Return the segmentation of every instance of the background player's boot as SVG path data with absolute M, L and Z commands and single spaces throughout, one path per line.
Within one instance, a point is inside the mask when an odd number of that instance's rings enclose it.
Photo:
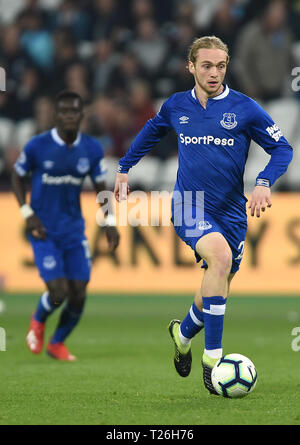
M 28 333 L 26 337 L 26 342 L 28 347 L 32 353 L 38 354 L 42 351 L 44 342 L 44 335 L 45 323 L 42 323 L 35 320 L 32 315 L 29 328 Z
M 182 344 L 179 338 L 179 332 L 180 320 L 172 320 L 168 326 L 169 332 L 174 342 L 175 348 L 174 364 L 177 372 L 181 377 L 186 377 L 190 374 L 192 361 L 191 344 L 187 345 Z
M 202 358 L 203 376 L 204 384 L 206 388 L 210 393 L 215 395 L 219 395 L 216 390 L 215 390 L 211 380 L 211 376 L 212 370 L 214 366 L 219 359 L 214 359 L 210 357 L 204 353 Z
M 64 344 L 65 343 L 48 343 L 47 350 L 47 354 L 51 357 L 58 360 L 65 361 L 75 361 L 76 357 L 70 353 Z

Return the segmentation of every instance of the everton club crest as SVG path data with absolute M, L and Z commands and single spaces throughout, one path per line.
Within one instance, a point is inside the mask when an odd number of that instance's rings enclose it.
M 225 113 L 223 114 L 223 118 L 220 122 L 222 126 L 226 129 L 232 129 L 236 127 L 237 123 L 236 118 L 236 114 L 232 113 Z
M 77 171 L 81 174 L 85 174 L 89 171 L 90 167 L 89 159 L 87 158 L 79 158 L 77 164 Z

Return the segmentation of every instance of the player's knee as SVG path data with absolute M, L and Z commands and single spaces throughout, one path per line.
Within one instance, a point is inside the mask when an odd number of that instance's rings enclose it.
M 231 251 L 227 249 L 224 249 L 217 252 L 212 256 L 208 262 L 208 267 L 209 267 L 214 270 L 218 277 L 229 277 L 232 265 L 232 255 Z
M 223 253 L 219 255 L 217 259 L 216 264 L 218 268 L 219 274 L 224 276 L 228 278 L 229 277 L 232 265 L 232 256 L 231 252 L 221 252 Z
M 66 300 L 68 296 L 66 292 L 64 290 L 60 289 L 56 289 L 50 293 L 50 297 L 49 297 L 52 304 L 59 306 L 60 305 Z
M 49 294 L 49 298 L 51 303 L 58 306 L 62 304 L 69 296 L 70 291 L 67 282 L 61 281 L 62 282 L 53 283 L 52 285 L 48 286 L 50 292 Z
M 221 277 L 228 278 L 231 270 L 232 262 L 232 252 L 230 247 L 228 243 L 221 233 L 210 233 L 200 239 L 196 245 L 196 251 L 206 262 L 210 271 L 213 270 L 216 275 L 216 277 L 221 278 Z

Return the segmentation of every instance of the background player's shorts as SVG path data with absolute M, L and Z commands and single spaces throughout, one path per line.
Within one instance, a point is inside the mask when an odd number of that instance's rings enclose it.
M 218 232 L 222 234 L 227 241 L 232 251 L 232 264 L 231 273 L 235 273 L 239 268 L 243 256 L 245 240 L 247 228 L 247 222 L 230 222 L 224 219 L 221 220 L 213 216 L 206 212 L 201 212 L 201 220 L 197 219 L 195 208 L 190 216 L 185 215 L 185 219 L 182 215 L 182 221 L 174 220 L 176 213 L 176 209 L 173 208 L 172 222 L 178 236 L 188 245 L 194 250 L 197 263 L 202 260 L 196 251 L 195 247 L 199 239 L 211 232 Z M 204 260 L 203 263 L 202 268 L 207 268 L 207 264 Z M 177 222 L 181 222 L 181 225 L 174 225 L 179 223 Z
M 75 242 L 67 242 L 63 239 L 59 240 L 54 240 L 48 237 L 44 240 L 40 240 L 30 235 L 28 236 L 33 248 L 35 263 L 43 280 L 46 282 L 63 277 L 70 280 L 74 280 L 89 281 L 90 277 L 91 263 L 91 256 L 87 239 L 84 235 L 78 237 Z

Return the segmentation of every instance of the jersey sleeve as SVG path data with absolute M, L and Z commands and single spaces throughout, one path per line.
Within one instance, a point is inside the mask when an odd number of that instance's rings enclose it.
M 104 157 L 104 153 L 101 144 L 97 141 L 96 140 L 93 149 L 94 152 L 93 161 L 89 174 L 91 178 L 94 183 L 99 183 L 103 181 L 105 181 L 107 174 L 107 170 L 106 161 Z
M 173 96 L 172 96 L 164 102 L 159 112 L 151 119 L 149 119 L 141 131 L 137 135 L 126 154 L 120 159 L 119 163 L 118 172 L 127 174 L 130 168 L 138 163 L 140 159 L 148 153 L 168 132 L 172 127 L 170 120 L 170 102 Z
M 293 156 L 293 150 L 292 148 L 276 124 L 264 109 L 260 105 L 253 101 L 254 104 L 251 110 L 253 116 L 249 124 L 248 129 L 249 136 L 267 152 L 271 157 L 264 170 L 259 173 L 256 180 L 257 185 L 273 185 L 276 180 L 283 174 L 285 173 Z M 267 184 L 262 181 L 267 179 Z
M 32 171 L 34 170 L 35 166 L 34 157 L 35 145 L 35 138 L 33 138 L 26 144 L 23 150 L 20 154 L 17 160 L 14 165 L 14 168 L 18 175 L 22 177 L 27 175 Z

